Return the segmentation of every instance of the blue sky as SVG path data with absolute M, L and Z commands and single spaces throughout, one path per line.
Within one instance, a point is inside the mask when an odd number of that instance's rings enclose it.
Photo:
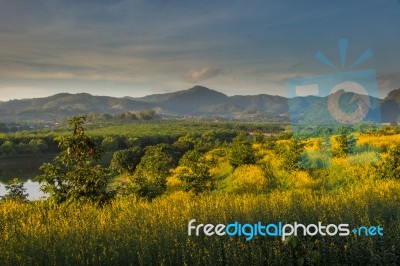
M 400 88 L 400 0 L 347 1 L 288 0 L 278 1 L 179 1 L 175 0 L 119 1 L 38 0 L 34 1 L 2 0 L 0 4 L 0 100 L 46 96 L 62 92 L 87 92 L 97 95 L 126 96 L 138 97 L 146 95 L 187 89 L 195 85 L 202 85 L 229 95 L 269 94 L 286 96 L 285 80 L 294 77 L 303 77 L 327 74 L 337 71 L 350 71 L 348 67 L 334 70 L 315 60 L 315 53 L 320 50 L 335 63 L 340 63 L 338 39 L 349 38 L 348 66 L 369 47 L 375 55 L 364 63 L 351 70 L 373 68 L 377 71 L 380 94 L 383 98 L 389 90 Z

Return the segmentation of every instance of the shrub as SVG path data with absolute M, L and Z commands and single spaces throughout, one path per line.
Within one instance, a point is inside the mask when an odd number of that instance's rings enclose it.
M 251 143 L 247 136 L 244 132 L 242 132 L 238 134 L 238 135 L 233 141 L 230 148 L 228 156 L 228 159 L 231 165 L 235 168 L 239 167 L 241 165 L 247 164 L 251 164 L 255 163 L 255 156 L 253 148 Z
M 187 152 L 180 160 L 180 165 L 175 171 L 176 175 L 180 180 L 184 182 L 184 189 L 187 191 L 191 191 L 197 194 L 212 188 L 212 182 L 210 172 L 210 166 L 206 159 L 202 153 L 196 150 L 192 150 Z
M 110 168 L 114 171 L 115 171 L 121 174 L 126 173 L 130 173 L 132 174 L 135 170 L 140 161 L 140 160 L 144 153 L 142 149 L 139 147 L 133 147 L 131 148 L 117 151 L 113 153 L 113 156 L 110 164 Z
M 235 170 L 233 174 L 234 179 L 228 185 L 228 191 L 236 193 L 241 193 L 250 192 L 261 193 L 266 191 L 268 182 L 267 178 L 263 170 L 260 166 L 254 165 L 242 165 Z

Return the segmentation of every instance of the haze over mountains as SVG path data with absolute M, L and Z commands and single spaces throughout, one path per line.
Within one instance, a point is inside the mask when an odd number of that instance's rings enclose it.
M 5 102 L 0 102 L 0 121 L 59 121 L 77 114 L 87 114 L 93 112 L 99 114 L 116 114 L 146 110 L 155 110 L 158 114 L 173 117 L 201 116 L 206 117 L 219 117 L 225 119 L 257 120 L 268 121 L 288 121 L 290 104 L 290 114 L 306 115 L 312 118 L 320 115 L 327 98 L 311 96 L 293 98 L 289 100 L 284 97 L 264 94 L 244 96 L 228 96 L 222 93 L 200 86 L 196 86 L 190 89 L 171 93 L 155 94 L 139 98 L 126 97 L 122 98 L 103 96 L 95 96 L 85 93 L 73 94 L 63 93 L 43 98 L 12 100 Z M 383 122 L 397 122 L 400 114 L 400 89 L 392 91 L 384 100 L 372 99 L 372 110 L 380 106 Z

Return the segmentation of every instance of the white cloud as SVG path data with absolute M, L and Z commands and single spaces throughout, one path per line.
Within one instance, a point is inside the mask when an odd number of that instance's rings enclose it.
M 205 67 L 201 69 L 195 69 L 188 72 L 183 75 L 184 82 L 185 81 L 189 83 L 194 83 L 206 80 L 214 77 L 220 74 L 221 72 L 221 70 L 208 67 Z

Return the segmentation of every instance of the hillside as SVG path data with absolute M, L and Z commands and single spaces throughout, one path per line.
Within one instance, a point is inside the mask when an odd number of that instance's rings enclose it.
M 95 96 L 85 93 L 73 94 L 65 93 L 61 93 L 49 97 L 41 98 L 14 100 L 0 103 L 0 116 L 2 121 L 29 120 L 48 120 L 53 121 L 59 119 L 63 119 L 68 116 L 72 116 L 78 114 L 86 114 L 91 112 L 115 114 L 130 111 L 136 111 L 155 108 L 152 104 L 123 98 L 117 98 L 105 96 Z
M 187 90 L 170 93 L 149 95 L 141 98 L 134 99 L 143 102 L 156 104 L 159 107 L 166 111 L 178 114 L 195 115 L 200 115 L 205 111 L 207 114 L 207 110 L 206 106 L 212 106 L 225 103 L 229 101 L 229 97 L 222 93 L 200 86 L 196 86 L 192 88 Z
M 160 115 L 175 116 L 196 116 L 213 117 L 217 116 L 226 119 L 274 121 L 289 121 L 289 115 L 296 121 L 320 121 L 324 119 L 328 122 L 332 120 L 327 109 L 327 98 L 312 96 L 289 98 L 264 94 L 256 95 L 242 95 L 228 96 L 220 92 L 200 86 L 196 86 L 190 89 L 171 93 L 149 95 L 144 97 L 138 98 L 127 97 L 119 98 L 104 96 L 96 96 L 85 93 L 74 94 L 62 93 L 48 97 L 0 102 L 0 121 L 58 121 L 77 114 L 87 114 L 93 112 L 99 114 L 115 114 L 145 110 L 156 110 Z M 382 114 L 382 122 L 396 122 L 400 113 L 400 89 L 392 91 L 384 100 L 370 97 L 371 107 L 372 112 L 368 113 L 367 120 L 372 119 L 377 115 L 380 107 Z M 341 96 L 342 108 L 345 112 L 353 112 L 356 105 L 348 105 L 353 95 L 349 93 L 345 93 Z

